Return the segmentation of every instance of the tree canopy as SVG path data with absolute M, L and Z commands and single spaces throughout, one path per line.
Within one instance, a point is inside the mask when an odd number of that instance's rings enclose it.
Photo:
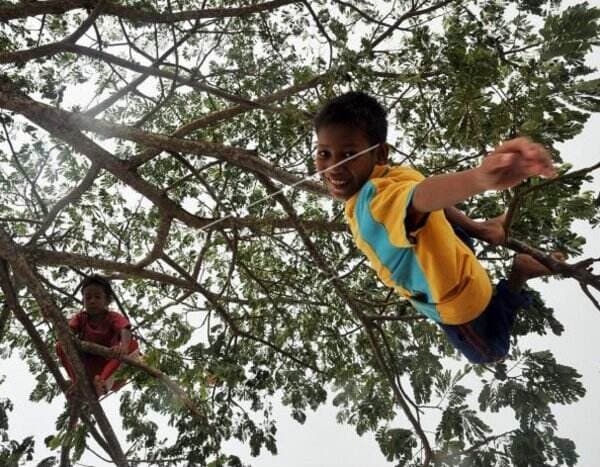
M 578 373 L 548 351 L 536 353 L 518 345 L 519 335 L 561 333 L 564 327 L 538 294 L 530 312 L 519 314 L 511 357 L 499 364 L 474 367 L 461 360 L 435 326 L 380 283 L 357 252 L 343 222 L 342 206 L 330 200 L 314 173 L 312 115 L 326 99 L 353 88 L 378 97 L 389 112 L 396 163 L 410 164 L 427 175 L 470 168 L 500 141 L 522 134 L 548 145 L 562 172 L 556 180 L 531 180 L 510 192 L 486 193 L 461 206 L 471 217 L 484 218 L 509 210 L 507 247 L 480 246 L 478 254 L 494 278 L 502 275 L 514 251 L 527 251 L 562 275 L 576 280 L 593 305 L 600 308 L 590 289 L 600 290 L 600 276 L 592 270 L 594 259 L 579 258 L 584 239 L 570 229 L 574 221 L 600 222 L 598 203 L 581 185 L 599 165 L 571 173 L 555 145 L 576 137 L 591 114 L 600 111 L 600 85 L 585 57 L 598 44 L 600 11 L 584 2 L 564 9 L 559 1 L 345 0 L 202 0 L 55 0 L 0 3 L 0 353 L 23 356 L 38 383 L 30 397 L 36 403 L 62 397 L 68 386 L 53 351 L 59 340 L 81 373 L 78 351 L 107 352 L 78 341 L 69 331 L 66 318 L 82 306 L 76 287 L 84 274 L 103 272 L 115 281 L 119 309 L 129 317 L 143 346 L 144 360 L 124 365 L 129 384 L 118 393 L 126 439 L 119 439 L 84 377 L 77 386 L 85 406 L 78 412 L 66 408 L 46 442 L 57 455 L 39 460 L 33 438 L 11 439 L 7 415 L 11 408 L 10 395 L 0 399 L 0 464 L 17 466 L 36 460 L 39 466 L 67 465 L 80 458 L 92 438 L 115 464 L 242 466 L 249 462 L 223 451 L 221 443 L 234 437 L 250 446 L 252 455 L 277 451 L 277 421 L 272 418 L 270 401 L 279 396 L 300 424 L 329 397 L 338 409 L 338 421 L 355 426 L 357 433 L 374 432 L 389 463 L 398 466 L 572 466 L 578 459 L 573 441 L 559 437 L 551 405 L 573 403 L 586 394 Z M 512 429 L 498 433 L 486 421 L 487 415 L 505 409 L 515 415 Z M 573 262 L 560 265 L 545 252 L 568 251 Z M 422 426 L 424 416 L 437 420 L 433 431 Z M 175 428 L 177 437 L 165 436 L 163 423 Z

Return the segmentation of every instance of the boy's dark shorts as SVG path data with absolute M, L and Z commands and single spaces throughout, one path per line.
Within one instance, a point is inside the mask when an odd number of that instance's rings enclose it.
M 506 280 L 501 280 L 497 285 L 491 300 L 487 307 L 475 320 L 459 325 L 447 325 L 438 323 L 454 347 L 464 354 L 470 362 L 478 364 L 495 362 L 500 360 L 508 354 L 512 329 L 515 319 L 515 314 L 518 309 L 531 303 L 531 296 L 526 292 L 515 293 L 509 289 Z M 453 225 L 456 235 L 474 251 L 473 241 L 466 232 L 459 227 Z

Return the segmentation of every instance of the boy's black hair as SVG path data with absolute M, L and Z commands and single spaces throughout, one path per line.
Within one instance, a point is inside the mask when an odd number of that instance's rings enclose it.
M 106 295 L 109 302 L 114 298 L 114 293 L 110 281 L 106 278 L 102 276 L 97 274 L 93 274 L 84 278 L 80 284 L 78 288 L 83 292 L 85 288 L 91 285 L 96 285 L 102 287 Z
M 381 104 L 374 98 L 363 92 L 352 91 L 336 97 L 327 102 L 314 118 L 313 122 L 317 133 L 324 126 L 337 124 L 352 125 L 361 129 L 365 132 L 370 144 L 386 143 L 387 137 L 387 128 L 388 124 L 385 110 Z

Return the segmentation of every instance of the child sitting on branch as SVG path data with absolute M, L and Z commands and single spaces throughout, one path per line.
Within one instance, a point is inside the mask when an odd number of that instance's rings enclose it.
M 367 257 L 378 276 L 384 283 L 409 300 L 414 308 L 437 323 L 453 345 L 473 363 L 488 363 L 500 360 L 507 355 L 516 311 L 531 301 L 530 295 L 522 289 L 528 279 L 551 274 L 550 270 L 529 255 L 519 254 L 515 256 L 510 274 L 493 289 L 486 271 L 474 255 L 472 236 L 494 244 L 505 242 L 502 216 L 482 222 L 474 221 L 453 206 L 485 190 L 503 190 L 516 185 L 531 176 L 553 177 L 555 173 L 549 153 L 540 145 L 522 137 L 507 141 L 486 157 L 478 168 L 426 178 L 410 167 L 388 165 L 387 125 L 386 112 L 375 99 L 361 92 L 351 92 L 328 101 L 314 120 L 317 139 L 316 166 L 332 196 L 345 202 L 345 216 L 357 246 Z
M 114 293 L 109 280 L 99 275 L 92 275 L 84 279 L 80 285 L 82 293 L 84 309 L 73 316 L 69 321 L 69 326 L 79 339 L 108 347 L 119 355 L 133 357 L 137 355 L 139 347 L 138 342 L 132 337 L 130 324 L 126 317 L 119 313 L 109 310 L 108 306 L 114 297 Z M 82 353 L 81 357 L 88 374 L 92 380 L 98 398 L 110 391 L 116 391 L 124 385 L 124 381 L 115 381 L 114 374 L 121 364 L 120 360 L 115 358 L 111 359 L 87 353 Z M 57 353 L 71 380 L 72 384 L 70 392 L 75 388 L 76 380 L 74 371 L 60 343 L 57 343 Z

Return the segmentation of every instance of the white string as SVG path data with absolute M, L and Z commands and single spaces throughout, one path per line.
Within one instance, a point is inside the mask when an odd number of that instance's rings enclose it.
M 290 185 L 285 186 L 279 190 L 247 205 L 246 208 L 248 209 L 261 203 L 283 192 L 288 188 L 292 188 L 316 176 L 319 176 L 366 153 L 378 147 L 382 143 L 378 143 L 372 146 L 349 157 L 344 159 L 337 163 L 323 170 L 307 176 L 300 180 Z M 200 228 L 198 230 L 204 231 L 209 228 L 234 216 L 235 212 L 215 220 Z

